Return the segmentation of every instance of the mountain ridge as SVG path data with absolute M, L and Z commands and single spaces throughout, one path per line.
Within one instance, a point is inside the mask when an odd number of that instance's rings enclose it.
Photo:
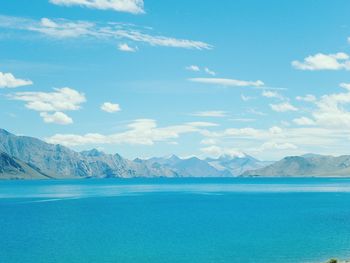
M 30 167 L 35 167 L 49 178 L 67 179 L 78 178 L 122 178 L 145 177 L 229 177 L 238 176 L 239 174 L 231 164 L 237 162 L 242 162 L 241 168 L 245 171 L 249 168 L 258 168 L 262 167 L 262 162 L 252 157 L 245 156 L 229 158 L 228 156 L 223 156 L 217 159 L 203 160 L 196 157 L 182 158 L 172 154 L 169 158 L 155 157 L 148 159 L 143 159 L 137 158 L 133 160 L 125 159 L 118 154 L 107 154 L 96 149 L 92 149 L 87 151 L 78 152 L 61 145 L 50 144 L 36 138 L 27 136 L 17 136 L 3 129 L 0 129 L 0 151 L 5 153 L 10 157 L 22 162 Z M 244 162 L 249 163 L 246 168 L 242 168 L 245 165 Z M 217 166 L 220 165 L 220 170 Z
M 199 159 L 198 157 L 181 158 L 175 155 L 164 157 L 154 157 L 146 159 L 136 158 L 132 160 L 125 159 L 117 153 L 113 154 L 108 154 L 96 149 L 78 152 L 61 145 L 50 144 L 34 137 L 22 136 L 17 136 L 3 129 L 0 129 L 0 179 L 40 179 L 107 178 L 161 177 L 246 177 L 250 176 L 271 177 L 313 177 L 350 176 L 350 155 L 334 156 L 310 153 L 299 156 L 287 156 L 276 162 L 269 162 L 261 161 L 247 154 L 243 153 L 238 156 L 223 155 L 216 158 Z
M 272 177 L 276 176 L 285 177 L 323 177 L 350 176 L 350 155 L 333 156 L 312 154 L 306 154 L 308 155 L 296 156 L 288 156 L 274 163 L 260 169 L 247 171 L 242 174 L 242 176 L 257 176 Z

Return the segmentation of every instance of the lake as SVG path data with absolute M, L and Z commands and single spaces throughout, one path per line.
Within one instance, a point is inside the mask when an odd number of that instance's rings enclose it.
M 0 181 L 0 263 L 7 263 L 144 263 L 228 263 L 237 262 L 258 263 L 321 262 L 332 257 L 350 258 L 350 180 L 338 178 L 233 178 L 163 179 L 152 179 L 57 180 L 47 181 Z

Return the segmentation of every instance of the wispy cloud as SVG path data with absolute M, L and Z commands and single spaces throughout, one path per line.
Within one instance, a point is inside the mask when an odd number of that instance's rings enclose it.
M 217 73 L 207 67 L 202 68 L 196 65 L 191 65 L 184 68 L 187 70 L 197 72 L 203 72 L 209 75 L 213 76 L 217 75 L 215 74 Z
M 216 73 L 208 68 L 209 67 L 205 67 L 204 70 L 207 74 L 214 76 L 216 75 Z
M 89 8 L 105 10 L 112 10 L 121 12 L 125 12 L 135 14 L 140 14 L 145 13 L 144 8 L 144 4 L 143 0 L 49 0 L 50 3 L 63 6 L 72 6 L 76 5 Z
M 330 54 L 326 54 L 320 53 L 306 57 L 303 61 L 292 61 L 292 66 L 297 69 L 302 70 L 308 70 L 312 71 L 321 70 L 350 70 L 350 64 L 349 55 L 345 53 L 339 52 L 340 53 Z
M 225 117 L 227 116 L 227 112 L 225 111 L 213 110 L 215 111 L 201 111 L 190 114 L 193 116 L 202 117 Z
M 298 108 L 297 108 L 290 103 L 288 102 L 282 102 L 284 103 L 274 104 L 270 104 L 270 106 L 273 111 L 280 112 L 294 111 L 298 111 Z
M 152 46 L 157 46 L 179 48 L 203 50 L 208 49 L 212 49 L 211 45 L 201 41 L 196 41 L 162 36 L 145 32 L 145 28 L 138 27 L 133 25 L 122 23 L 98 23 L 87 21 L 76 21 L 64 19 L 57 19 L 43 18 L 39 21 L 35 20 L 16 17 L 0 16 L 0 27 L 18 30 L 37 32 L 53 38 L 72 38 L 87 37 L 104 40 L 108 39 L 125 40 L 148 44 Z
M 264 85 L 264 84 L 261 80 L 253 81 L 248 81 L 232 79 L 220 78 L 190 78 L 189 81 L 194 82 L 206 84 L 210 84 L 223 86 L 234 87 L 245 87 L 249 86 L 254 87 L 259 87 Z
M 284 100 L 284 96 L 279 93 L 275 91 L 268 90 L 265 90 L 262 92 L 262 96 L 268 98 L 274 98 L 282 100 Z
M 304 96 L 297 96 L 296 99 L 297 100 L 299 101 L 312 102 L 316 101 L 316 97 L 315 96 L 311 94 L 308 94 Z
M 230 119 L 230 121 L 241 122 L 252 122 L 256 121 L 256 119 L 250 118 L 234 118 Z
M 260 116 L 264 116 L 267 114 L 265 113 L 260 111 L 254 108 L 249 108 L 247 111 L 248 113 Z
M 255 97 L 249 96 L 247 96 L 243 94 L 241 94 L 241 99 L 245 102 L 249 101 L 250 100 L 255 99 Z
M 269 141 L 264 143 L 256 150 L 264 152 L 274 150 L 286 150 L 297 149 L 298 147 L 294 144 L 286 142 L 284 143 L 280 143 L 273 141 Z
M 0 72 L 0 88 L 16 88 L 18 87 L 31 85 L 34 83 L 30 80 L 20 79 L 15 77 L 14 75 L 10 73 L 6 73 Z
M 185 67 L 185 69 L 190 71 L 199 72 L 200 70 L 199 66 L 195 65 L 192 65 Z
M 71 21 L 64 19 L 57 19 L 55 20 L 47 18 L 42 18 L 40 21 L 28 20 L 27 21 L 28 24 L 13 24 L 15 29 L 19 29 L 31 31 L 38 32 L 51 37 L 56 38 L 77 38 L 85 36 L 96 37 L 102 37 L 99 31 L 95 31 L 95 24 L 91 22 L 83 21 Z M 2 25 L 0 22 L 0 26 Z
M 317 124 L 315 122 L 315 121 L 309 118 L 305 117 L 299 117 L 301 118 L 296 118 L 292 121 L 296 124 L 302 126 L 309 126 Z

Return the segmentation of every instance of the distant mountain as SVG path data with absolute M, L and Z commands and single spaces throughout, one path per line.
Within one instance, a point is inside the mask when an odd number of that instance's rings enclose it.
M 259 169 L 271 164 L 271 162 L 266 162 L 260 161 L 253 157 L 243 153 L 240 155 L 236 156 L 224 155 L 216 159 L 208 158 L 206 160 L 208 163 L 216 169 L 220 171 L 225 171 L 233 176 L 238 176 L 244 173 L 245 171 Z
M 15 158 L 14 158 L 3 152 L 0 152 L 0 179 L 47 179 L 51 177 L 49 177 L 40 171 L 37 167 L 31 166 Z
M 145 160 L 140 159 L 130 160 L 125 159 L 118 154 L 107 154 L 96 149 L 81 152 L 77 152 L 63 146 L 50 144 L 35 138 L 24 136 L 17 136 L 6 131 L 0 128 L 0 150 L 3 159 L 0 177 L 5 179 L 18 178 L 56 178 L 60 179 L 69 178 L 114 178 L 151 177 L 228 177 L 237 176 L 248 170 L 261 168 L 269 164 L 258 160 L 245 154 L 237 156 L 222 156 L 216 159 L 210 158 L 203 160 L 196 157 L 186 158 L 180 158 L 174 155 L 166 158 L 159 158 L 157 157 Z
M 175 172 L 178 176 L 185 177 L 221 177 L 225 174 L 216 169 L 209 164 L 205 161 L 195 157 L 188 158 L 186 159 L 182 159 L 174 155 L 170 156 L 172 157 L 166 158 L 152 158 L 143 162 L 149 165 L 157 165 L 162 166 L 171 170 Z
M 263 162 L 256 159 L 246 154 L 236 156 L 224 155 L 216 159 L 212 158 L 208 158 L 204 160 L 199 159 L 195 157 L 184 159 L 182 159 L 174 155 L 167 158 L 152 158 L 144 161 L 147 163 L 158 164 L 170 168 L 183 177 L 228 177 L 239 176 L 244 172 L 248 170 L 256 169 L 264 167 L 270 164 L 272 162 Z
M 147 167 L 122 158 L 119 154 L 112 155 L 103 153 L 95 149 L 90 151 L 76 152 L 64 146 L 49 144 L 35 138 L 23 136 L 16 136 L 4 130 L 0 129 L 0 151 L 7 153 L 9 156 L 14 157 L 32 166 L 38 167 L 43 173 L 54 178 L 89 178 L 93 177 L 102 178 L 120 177 L 127 178 L 134 177 L 163 176 L 163 173 L 169 175 L 173 173 L 156 168 Z
M 265 176 L 269 177 L 276 176 L 287 176 L 294 177 L 303 176 L 301 177 L 310 176 L 350 176 L 350 155 L 346 155 L 337 157 L 329 156 L 325 156 L 313 154 L 308 154 L 301 156 L 294 156 L 286 157 L 279 161 L 263 168 L 255 170 L 245 172 L 242 176 Z

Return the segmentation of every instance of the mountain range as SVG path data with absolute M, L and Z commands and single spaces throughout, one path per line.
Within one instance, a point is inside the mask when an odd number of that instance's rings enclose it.
M 236 156 L 225 155 L 215 158 L 200 159 L 196 157 L 182 158 L 175 155 L 167 157 L 157 157 L 146 159 L 137 158 L 129 161 L 118 154 L 107 154 L 101 151 L 94 149 L 87 151 L 77 152 L 61 145 L 50 144 L 36 138 L 24 136 L 17 136 L 0 128 L 0 179 L 61 179 L 94 178 L 123 178 L 146 177 L 227 177 L 248 176 L 275 177 L 302 177 L 323 176 L 327 177 L 336 176 L 350 176 L 350 154 L 336 157 L 323 155 L 309 154 L 298 156 L 288 156 L 277 162 L 265 162 L 243 153 Z
M 248 170 L 262 168 L 270 163 L 260 161 L 248 155 L 244 154 L 237 156 L 222 156 L 216 159 L 210 158 L 203 160 L 196 157 L 186 158 L 180 158 L 174 155 L 169 157 L 163 157 L 157 158 L 128 160 L 117 154 L 107 154 L 95 149 L 89 151 L 77 152 L 61 145 L 53 145 L 32 137 L 22 136 L 17 136 L 5 130 L 0 129 L 0 179 L 37 179 L 54 178 L 59 179 L 82 178 L 122 178 L 145 177 L 229 177 L 238 176 Z

